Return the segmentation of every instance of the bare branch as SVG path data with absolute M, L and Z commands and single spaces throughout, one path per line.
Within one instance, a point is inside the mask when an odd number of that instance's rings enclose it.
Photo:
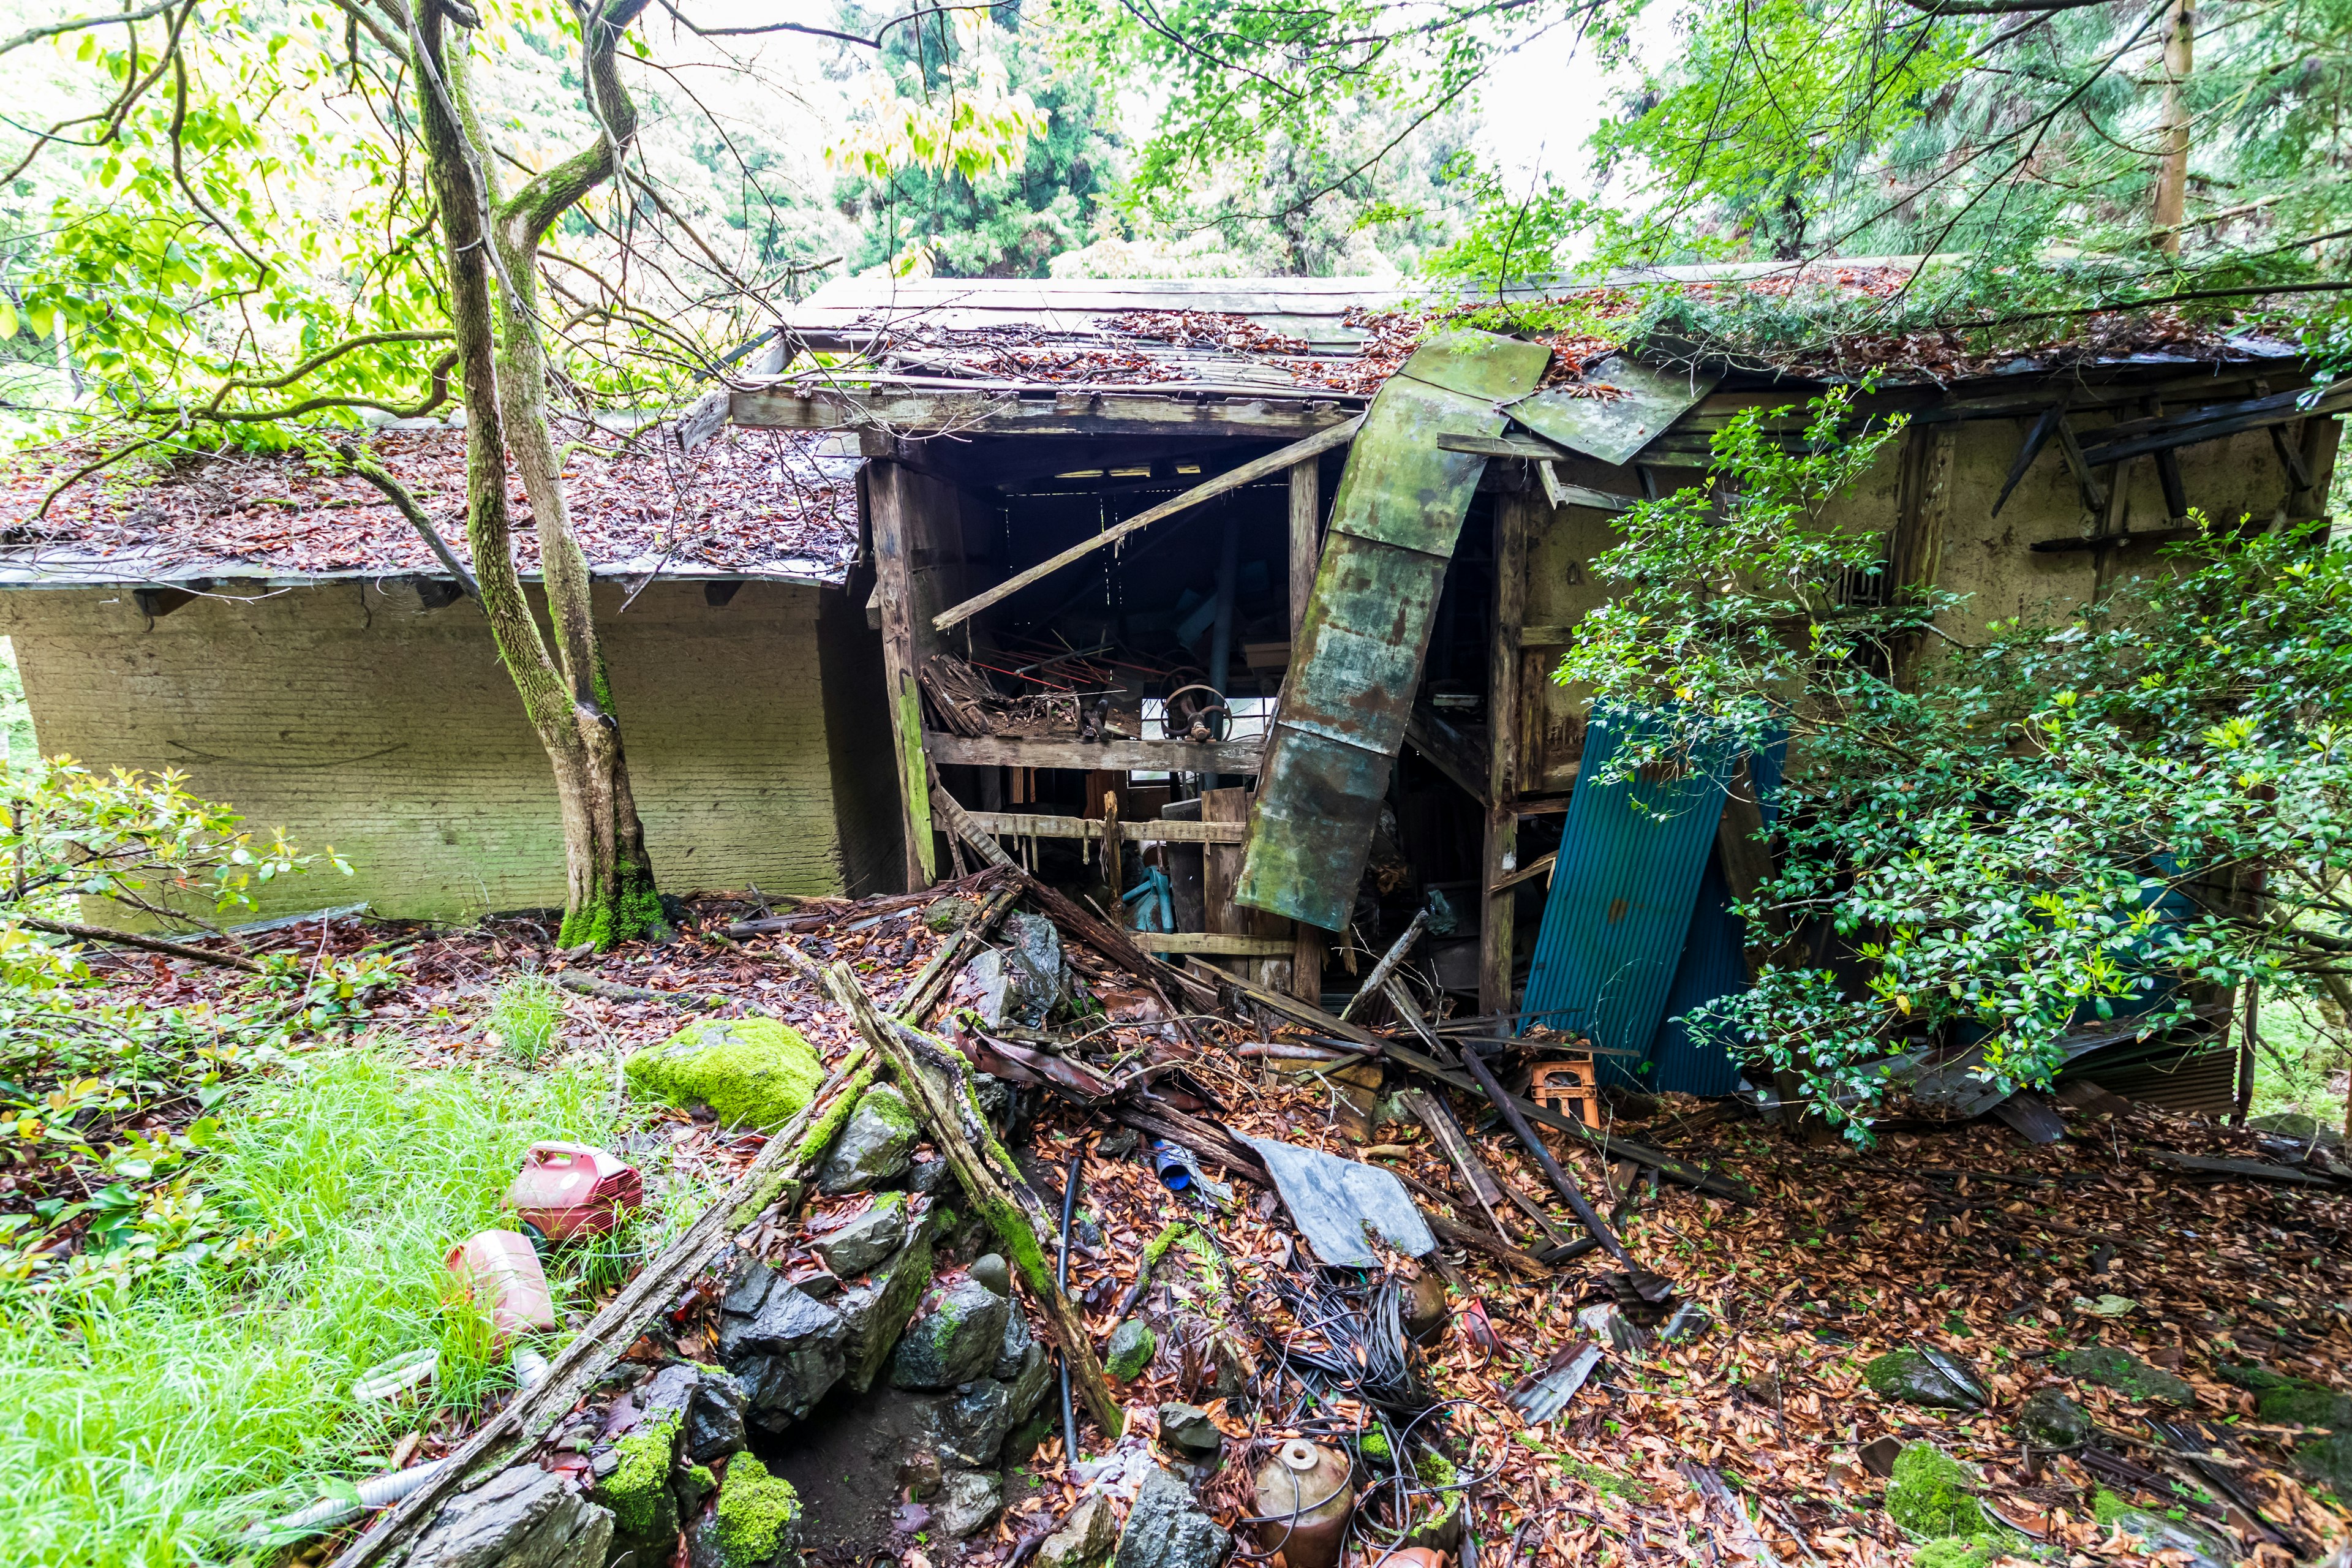
M 380 490 L 410 524 L 478 608 L 482 603 L 481 590 L 472 575 L 457 558 L 413 493 L 369 454 L 352 442 L 341 442 L 334 448 L 354 475 Z
M 115 25 L 127 25 L 152 18 L 170 11 L 179 0 L 163 0 L 142 10 L 87 16 L 38 26 L 0 42 L 0 56 L 37 41 L 72 32 Z

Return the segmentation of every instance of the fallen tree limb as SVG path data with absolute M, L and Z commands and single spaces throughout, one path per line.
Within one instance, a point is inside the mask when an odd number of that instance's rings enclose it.
M 756 1160 L 672 1247 L 629 1282 L 551 1362 L 547 1376 L 488 1420 L 451 1458 L 443 1468 L 335 1558 L 330 1568 L 369 1568 L 405 1545 L 469 1478 L 510 1462 L 571 1411 L 695 1277 L 719 1258 L 733 1236 L 782 1198 L 793 1202 L 872 1076 L 863 1043 L 854 1046 L 803 1110 L 770 1140 Z
M 265 973 L 265 964 L 250 957 L 216 952 L 158 937 L 14 913 L 6 918 L 26 928 L 77 940 L 121 945 L 257 974 Z
M 739 999 L 710 993 L 682 991 L 662 991 L 609 982 L 579 972 L 561 970 L 552 976 L 554 984 L 574 993 L 606 1000 L 624 1002 L 658 1002 L 687 1009 L 710 1011 L 734 1005 Z
M 1027 1288 L 1045 1309 L 1048 1327 L 1084 1401 L 1108 1436 L 1115 1440 L 1124 1429 L 1121 1409 L 1110 1389 L 1085 1324 L 1056 1281 L 1051 1258 L 1059 1236 L 1051 1215 L 974 1108 L 966 1061 L 951 1046 L 902 1023 L 886 1024 L 848 965 L 837 961 L 825 971 L 827 986 L 836 1003 L 848 1013 L 867 1045 L 891 1065 L 894 1078 L 967 1194 L 995 1232 Z

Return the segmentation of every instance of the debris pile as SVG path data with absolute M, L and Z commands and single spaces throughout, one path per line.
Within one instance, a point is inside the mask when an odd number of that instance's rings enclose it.
M 2065 1110 L 2066 1140 L 2030 1143 L 1993 1121 L 1894 1133 L 1873 1152 L 1822 1147 L 1735 1102 L 1598 1091 L 1577 1040 L 1515 1032 L 1521 1019 L 1444 1017 L 1403 983 L 1381 976 L 1377 1029 L 1208 967 L 1150 959 L 1109 921 L 1009 866 L 915 895 L 775 912 L 705 904 L 672 947 L 606 957 L 532 952 L 594 1015 L 632 1030 L 630 1080 L 726 1152 L 731 1191 L 467 1438 L 399 1499 L 355 1533 L 344 1523 L 340 1562 L 672 1563 L 745 1568 L 788 1562 L 1123 1568 L 1733 1562 L 1780 1564 L 2133 1560 L 2184 1564 L 2314 1562 L 2344 1545 L 2352 1479 L 2352 1332 L 2342 1240 L 2352 1202 L 2342 1147 L 2312 1128 L 2227 1130 L 2117 1100 Z M 592 1234 L 613 1154 L 535 1149 L 514 1207 Z

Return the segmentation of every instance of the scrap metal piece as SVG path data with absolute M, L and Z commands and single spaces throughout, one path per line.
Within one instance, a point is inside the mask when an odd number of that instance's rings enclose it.
M 1530 1425 L 1539 1425 L 1551 1419 L 1571 1401 L 1603 1357 L 1599 1345 L 1591 1343 L 1572 1343 L 1557 1351 L 1549 1360 L 1507 1396 L 1507 1401 Z
M 1270 1139 L 1245 1137 L 1244 1141 L 1259 1155 L 1306 1243 L 1324 1265 L 1341 1268 L 1376 1268 L 1381 1261 L 1364 1239 L 1367 1226 L 1397 1249 L 1418 1258 L 1435 1250 L 1436 1238 L 1402 1183 L 1391 1172 Z
M 1584 384 L 1608 384 L 1624 395 L 1609 399 L 1576 395 L 1566 388 L 1538 392 L 1504 406 L 1513 420 L 1553 442 L 1613 466 L 1623 466 L 1714 389 L 1720 377 L 1692 375 L 1657 369 L 1619 354 L 1601 362 L 1586 372 Z
M 1361 879 L 1380 805 L 1407 728 L 1447 565 L 1486 458 L 1439 448 L 1433 436 L 1446 429 L 1496 435 L 1505 422 L 1496 405 L 1534 389 L 1549 360 L 1546 346 L 1481 332 L 1454 331 L 1428 339 L 1376 395 L 1355 438 L 1334 502 L 1328 534 L 1262 765 L 1235 900 L 1328 930 L 1342 930 Z

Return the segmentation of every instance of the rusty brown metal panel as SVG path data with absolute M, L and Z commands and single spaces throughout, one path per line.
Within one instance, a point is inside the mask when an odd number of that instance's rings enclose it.
M 1549 357 L 1542 345 L 1465 331 L 1432 339 L 1378 393 L 1353 445 L 1335 499 L 1330 529 L 1261 773 L 1236 900 L 1328 930 L 1342 929 L 1353 904 L 1381 801 L 1409 720 L 1443 580 L 1486 459 L 1437 447 L 1438 433 L 1498 433 L 1504 422 L 1496 405 L 1533 388 Z

